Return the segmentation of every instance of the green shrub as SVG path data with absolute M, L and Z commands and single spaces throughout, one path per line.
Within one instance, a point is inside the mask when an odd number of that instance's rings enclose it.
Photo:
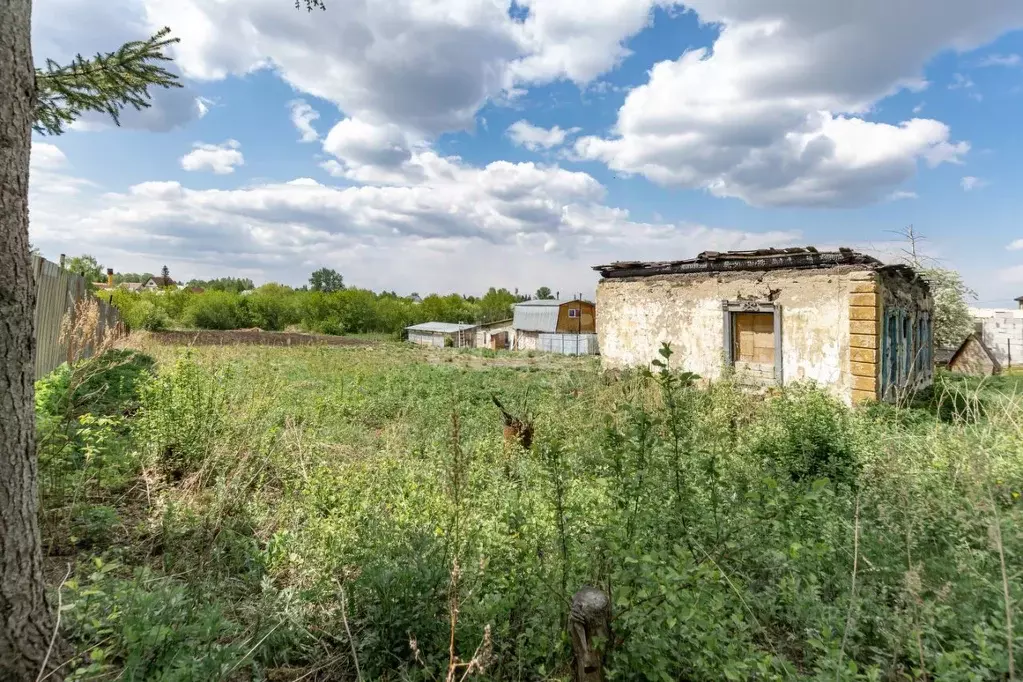
M 132 411 L 136 406 L 142 386 L 151 378 L 156 362 L 151 356 L 133 350 L 119 349 L 108 351 L 98 357 L 81 361 L 72 368 L 65 363 L 36 383 L 36 408 L 38 413 L 52 417 L 76 417 L 86 413 L 108 416 Z
M 281 331 L 289 325 L 299 321 L 291 289 L 277 284 L 268 284 L 258 288 L 244 299 L 244 304 L 248 312 L 248 317 L 254 326 L 270 331 Z
M 780 396 L 769 401 L 763 424 L 765 428 L 757 431 L 754 453 L 796 481 L 810 481 L 825 478 L 837 483 L 852 483 L 856 478 L 858 466 L 851 441 L 848 411 L 842 404 L 822 391 L 810 388 L 794 388 L 787 390 Z
M 162 470 L 173 478 L 178 478 L 197 469 L 212 454 L 217 441 L 225 428 L 226 393 L 224 384 L 227 373 L 224 369 L 211 370 L 200 366 L 186 354 L 144 386 L 141 396 L 141 406 L 135 427 L 135 436 L 140 446 L 159 463 Z
M 983 419 L 988 409 L 988 400 L 978 388 L 970 386 L 968 382 L 956 379 L 954 375 L 939 373 L 936 377 L 934 383 L 916 394 L 912 400 L 912 406 L 923 409 L 945 423 L 974 423 Z
M 140 300 L 125 316 L 125 321 L 131 330 L 158 331 L 165 329 L 169 324 L 169 319 L 166 313 L 151 300 Z
M 108 546 L 113 534 L 113 530 L 119 521 L 117 510 L 107 505 L 88 505 L 83 508 L 77 509 L 72 520 L 70 541 L 81 549 L 89 549 Z
M 218 604 L 212 603 L 206 595 L 194 593 L 178 581 L 153 575 L 141 569 L 130 579 L 116 577 L 120 566 L 95 559 L 92 573 L 81 580 L 75 579 L 67 581 L 63 613 L 72 645 L 80 654 L 71 661 L 69 680 L 90 680 L 111 677 L 133 681 L 188 682 L 227 679 L 250 668 L 253 655 L 247 655 L 246 640 L 242 640 L 243 627 L 225 617 Z
M 334 335 L 344 335 L 346 330 L 339 317 L 330 317 L 317 324 L 313 325 L 312 331 L 323 334 Z
M 187 325 L 198 329 L 225 330 L 245 328 L 251 326 L 249 319 L 240 295 L 214 291 L 192 296 L 183 312 L 184 321 Z

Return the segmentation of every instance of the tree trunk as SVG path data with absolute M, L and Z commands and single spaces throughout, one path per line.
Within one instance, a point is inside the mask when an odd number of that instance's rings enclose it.
M 51 669 L 58 661 L 46 662 L 54 626 L 45 593 L 38 516 L 34 405 L 34 309 L 36 293 L 28 240 L 28 183 L 32 125 L 34 118 L 35 86 L 30 37 L 31 0 L 0 0 L 0 680 L 16 682 L 36 679 L 44 665 Z

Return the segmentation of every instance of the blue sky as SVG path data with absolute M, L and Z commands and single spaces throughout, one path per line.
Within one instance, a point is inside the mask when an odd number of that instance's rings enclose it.
M 531 291 L 542 284 L 563 292 L 591 292 L 597 279 L 589 266 L 613 260 L 686 258 L 702 250 L 812 244 L 856 246 L 894 258 L 898 230 L 911 224 L 926 236 L 926 254 L 962 271 L 984 306 L 1007 306 L 1023 292 L 1023 229 L 1018 222 L 1023 138 L 1018 125 L 1023 98 L 1023 4 L 1010 0 L 968 4 L 955 0 L 866 0 L 849 7 L 803 0 L 695 0 L 687 4 L 650 0 L 530 0 L 513 4 L 496 0 L 329 0 L 327 12 L 295 11 L 291 0 L 116 0 L 98 7 L 84 0 L 36 0 L 34 46 L 38 60 L 112 48 L 167 24 L 181 40 L 173 55 L 185 88 L 157 93 L 152 110 L 125 113 L 122 128 L 92 116 L 61 137 L 37 138 L 33 156 L 31 233 L 45 255 L 92 253 L 118 271 L 156 270 L 165 263 L 178 278 L 236 275 L 300 285 L 319 266 L 335 267 L 354 285 L 401 291 L 478 293 L 493 285 Z

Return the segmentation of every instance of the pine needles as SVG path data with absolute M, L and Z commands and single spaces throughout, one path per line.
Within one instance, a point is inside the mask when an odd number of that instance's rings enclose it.
M 88 111 L 107 113 L 119 126 L 119 117 L 125 107 L 130 106 L 137 110 L 150 107 L 149 87 L 154 86 L 166 88 L 181 87 L 177 76 L 164 68 L 164 63 L 172 60 L 164 51 L 180 39 L 169 37 L 170 28 L 162 28 L 147 40 L 127 42 L 115 52 L 99 53 L 88 59 L 79 54 L 69 65 L 61 65 L 48 58 L 45 68 L 36 71 L 37 95 L 37 108 L 34 128 L 39 134 L 58 135 L 64 132 L 66 126 Z

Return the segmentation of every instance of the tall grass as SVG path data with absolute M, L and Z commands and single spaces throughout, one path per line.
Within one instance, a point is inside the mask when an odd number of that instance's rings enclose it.
M 64 598 L 68 634 L 81 654 L 65 666 L 82 679 L 452 679 L 570 679 L 571 650 L 565 626 L 571 594 L 584 585 L 597 585 L 611 597 L 613 617 L 607 677 L 624 680 L 785 680 L 1008 679 L 1023 644 L 1013 622 L 1021 598 L 1023 402 L 1010 392 L 991 395 L 946 376 L 940 395 L 915 405 L 849 410 L 813 387 L 795 386 L 769 397 L 748 395 L 725 382 L 697 390 L 692 377 L 675 372 L 669 352 L 659 373 L 602 374 L 591 362 L 482 365 L 469 356 L 438 365 L 398 345 L 372 348 L 212 348 L 184 353 L 158 347 L 159 372 L 132 394 L 139 405 L 101 437 L 78 422 L 60 426 L 74 433 L 74 444 L 41 455 L 44 477 L 65 477 L 71 458 L 92 447 L 97 469 L 75 506 L 75 517 L 95 519 L 61 550 L 78 561 Z M 532 414 L 536 434 L 530 451 L 504 441 L 493 394 L 512 412 Z M 985 409 L 968 414 L 932 408 L 955 390 Z

